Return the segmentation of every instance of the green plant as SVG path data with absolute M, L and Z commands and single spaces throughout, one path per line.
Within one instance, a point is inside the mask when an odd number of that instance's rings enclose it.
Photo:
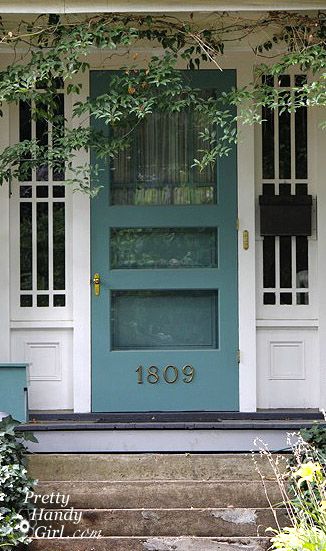
M 292 453 L 289 457 L 275 458 L 260 441 L 259 445 L 261 454 L 267 458 L 278 483 L 282 498 L 280 506 L 286 509 L 289 521 L 289 525 L 285 527 L 280 525 L 278 521 L 277 507 L 269 501 L 275 518 L 277 529 L 268 528 L 268 531 L 272 533 L 271 541 L 273 549 L 284 551 L 326 551 L 326 474 L 324 465 L 319 451 L 308 443 L 299 435 L 289 435 L 289 442 Z M 266 485 L 262 477 L 267 497 Z
M 326 426 L 318 422 L 315 422 L 310 429 L 301 429 L 300 434 L 305 442 L 306 442 L 313 447 L 319 452 L 320 459 L 325 467 L 326 461 Z
M 251 18 L 226 12 L 212 15 L 204 25 L 191 17 L 183 21 L 174 16 L 147 16 L 128 14 L 101 14 L 71 19 L 53 14 L 38 17 L 33 21 L 20 21 L 10 26 L 0 19 L 0 42 L 13 49 L 13 62 L 0 73 L 0 104 L 26 102 L 30 105 L 32 117 L 36 119 L 45 118 L 52 124 L 52 144 L 45 146 L 33 139 L 10 145 L 0 153 L 0 183 L 24 178 L 24 171 L 47 164 L 59 171 L 66 165 L 66 182 L 91 193 L 90 180 L 97 181 L 98 167 L 91 174 L 89 165 L 78 165 L 78 155 L 81 150 L 89 151 L 108 162 L 122 150 L 130 146 L 135 130 L 142 121 L 157 111 L 169 113 L 192 109 L 200 119 L 203 129 L 201 133 L 203 145 L 194 159 L 194 166 L 201 170 L 221 156 L 228 155 L 242 124 L 262 123 L 261 107 L 283 110 L 296 110 L 303 106 L 326 106 L 326 83 L 325 14 L 320 12 L 311 15 L 278 11 Z M 258 67 L 254 81 L 244 88 L 220 95 L 216 98 L 204 99 L 200 91 L 189 87 L 178 71 L 180 64 L 189 69 L 199 69 L 204 61 L 214 68 L 221 68 L 224 48 L 227 43 L 248 39 L 254 42 L 253 50 L 259 61 L 260 55 L 269 61 Z M 83 86 L 79 81 L 80 74 L 89 68 L 89 54 L 95 50 L 105 54 L 108 59 L 117 54 L 122 55 L 121 48 L 133 54 L 131 63 L 122 62 L 119 75 L 115 75 L 108 89 L 100 97 L 77 100 Z M 292 68 L 310 72 L 311 80 L 296 87 L 292 94 L 284 94 L 282 90 L 267 86 L 261 76 L 268 75 L 279 76 Z M 65 121 L 65 132 L 62 131 L 62 120 L 57 113 L 57 81 L 63 82 L 66 93 L 74 95 L 72 121 Z M 147 45 L 160 47 L 161 52 L 155 56 L 149 52 L 139 64 L 137 51 Z M 114 129 L 114 132 L 94 130 L 89 124 L 90 118 Z M 258 40 L 262 35 L 266 38 L 262 43 Z
M 283 551 L 325 551 L 326 547 L 326 535 L 324 531 L 319 529 L 319 528 L 307 526 L 308 527 L 297 526 L 299 527 L 285 528 L 271 539 L 274 549 L 279 549 Z
M 10 416 L 3 419 L 0 423 L 0 548 L 4 551 L 10 551 L 19 544 L 26 544 L 30 541 L 28 537 L 29 525 L 27 519 L 27 511 L 29 506 L 26 502 L 26 498 L 27 492 L 33 488 L 35 483 L 28 475 L 26 464 L 26 447 L 24 443 L 26 440 L 36 441 L 32 434 L 19 431 L 19 422 L 14 420 Z

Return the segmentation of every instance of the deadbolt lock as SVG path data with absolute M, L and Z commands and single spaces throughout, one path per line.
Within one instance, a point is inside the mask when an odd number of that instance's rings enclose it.
M 98 296 L 100 295 L 100 284 L 101 282 L 100 275 L 99 273 L 95 273 L 93 277 L 93 283 L 95 295 Z
M 249 232 L 248 230 L 244 230 L 243 233 L 243 248 L 244 250 L 248 250 L 249 248 Z

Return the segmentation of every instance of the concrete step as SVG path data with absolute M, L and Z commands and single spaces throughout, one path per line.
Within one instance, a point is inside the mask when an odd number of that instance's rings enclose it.
M 226 538 L 206 537 L 202 538 L 194 537 L 151 537 L 147 538 L 129 537 L 109 537 L 97 539 L 87 539 L 75 538 L 50 540 L 35 539 L 29 547 L 30 551 L 266 551 L 270 544 L 267 538 L 260 538 L 256 537 L 248 538 Z
M 171 508 L 167 509 L 131 509 L 71 510 L 71 517 L 68 510 L 47 510 L 42 519 L 37 522 L 38 528 L 37 536 L 44 534 L 48 537 L 75 537 L 88 530 L 99 531 L 102 536 L 165 536 L 238 537 L 265 536 L 267 527 L 276 528 L 275 521 L 272 511 L 267 508 L 246 509 L 242 508 L 231 508 L 197 509 L 193 508 L 181 509 Z M 285 525 L 287 519 L 285 510 L 279 509 L 278 514 L 279 525 Z M 46 530 L 47 525 L 50 531 Z
M 255 463 L 250 454 L 155 454 L 36 454 L 28 457 L 30 475 L 40 481 L 35 491 L 41 495 L 53 496 L 53 501 L 44 505 L 46 518 L 31 522 L 35 534 L 35 526 L 43 526 L 31 546 L 31 551 L 218 551 L 265 551 L 268 546 L 265 528 L 275 527 L 275 520 L 268 506 L 265 488 L 272 503 L 279 503 L 281 498 L 275 477 L 267 457 L 255 456 Z M 279 525 L 286 525 L 286 511 L 279 509 L 278 514 Z M 60 495 L 70 498 L 65 510 L 61 508 Z M 40 498 L 36 504 L 38 516 L 43 506 Z M 279 456 L 275 456 L 284 470 L 284 460 Z
M 32 477 L 44 481 L 101 481 L 132 480 L 136 481 L 147 480 L 260 480 L 260 475 L 255 468 L 251 454 L 186 454 L 45 454 L 33 454 L 28 457 L 30 473 Z M 275 479 L 274 475 L 267 459 L 256 454 L 255 457 L 261 472 L 267 479 Z M 280 464 L 285 464 L 280 456 Z
M 41 482 L 37 485 L 35 493 L 49 496 L 53 495 L 52 503 L 45 503 L 45 507 L 52 508 L 56 506 L 54 501 L 59 494 L 69 497 L 69 507 L 95 509 L 151 508 L 169 508 L 172 504 L 173 508 L 185 508 L 189 507 L 202 508 L 218 508 L 231 506 L 251 508 L 260 507 L 268 507 L 268 502 L 262 480 L 231 480 L 213 481 L 189 480 L 149 481 L 143 480 L 141 481 L 76 481 L 72 482 L 60 481 Z M 266 480 L 265 485 L 270 501 L 274 504 L 281 503 L 282 497 L 277 482 Z M 40 499 L 36 505 L 40 506 Z

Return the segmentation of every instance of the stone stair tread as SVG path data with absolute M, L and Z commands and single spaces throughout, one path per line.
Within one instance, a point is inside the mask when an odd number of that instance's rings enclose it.
M 30 475 L 44 481 L 56 480 L 67 481 L 77 480 L 81 481 L 100 480 L 151 480 L 155 479 L 174 480 L 217 480 L 260 480 L 260 474 L 256 471 L 251 454 L 172 454 L 122 454 L 58 454 L 35 454 L 28 456 Z M 256 454 L 255 458 L 263 475 L 271 479 L 275 478 L 267 459 Z
M 37 454 L 29 457 L 30 474 L 39 480 L 34 493 L 48 496 L 53 493 L 53 503 L 43 503 L 40 496 L 35 507 L 39 510 L 44 507 L 44 513 L 57 513 L 33 522 L 32 527 L 45 526 L 56 533 L 43 537 L 40 531 L 31 546 L 31 551 L 267 551 L 269 544 L 266 528 L 275 527 L 275 520 L 266 496 L 266 487 L 270 501 L 275 504 L 281 502 L 280 492 L 267 458 L 256 457 L 263 477 L 256 470 L 250 454 L 53 454 L 44 456 Z M 288 522 L 285 509 L 279 508 L 277 514 L 280 526 Z M 64 507 L 59 498 L 55 503 L 55 495 L 61 495 L 69 498 Z M 101 538 L 87 537 L 93 532 L 95 536 L 100 532 Z
M 160 484 L 164 483 L 169 484 L 177 483 L 188 484 L 219 484 L 223 485 L 231 483 L 236 484 L 242 483 L 253 484 L 261 483 L 261 478 L 253 480 L 247 479 L 240 480 L 238 479 L 221 479 L 217 478 L 201 479 L 193 479 L 189 477 L 188 479 L 166 479 L 162 478 L 148 479 L 141 479 L 121 480 L 117 479 L 85 480 L 54 480 L 39 480 L 38 484 L 72 484 L 85 483 L 94 485 L 103 483 L 112 484 L 125 484 L 141 483 L 145 484 L 149 483 L 154 484 Z M 278 484 L 276 479 L 264 477 L 264 482 L 266 481 L 271 483 Z
M 76 510 L 64 517 L 64 511 L 56 510 L 46 512 L 63 513 L 57 516 L 39 518 L 37 524 L 43 527 L 49 522 L 52 530 L 58 530 L 46 535 L 54 537 L 78 535 L 85 531 L 88 536 L 90 530 L 95 530 L 106 536 L 122 535 L 147 536 L 206 536 L 227 537 L 232 536 L 247 537 L 259 535 L 265 535 L 265 529 L 269 527 L 276 527 L 273 513 L 267 508 L 218 508 L 148 509 L 143 508 L 139 509 L 106 509 L 96 510 L 92 509 Z M 280 525 L 285 525 L 287 519 L 285 510 L 280 509 L 277 514 Z M 42 529 L 36 535 L 41 536 L 46 532 Z
M 146 510 L 155 511 L 213 511 L 230 511 L 234 510 L 251 511 L 270 511 L 270 507 L 236 507 L 232 506 L 220 507 L 195 507 L 190 506 L 186 507 L 164 507 L 160 508 L 156 507 L 124 507 L 123 509 L 119 508 L 110 507 L 100 508 L 95 509 L 90 507 L 80 508 L 74 508 L 74 510 L 79 511 L 88 512 L 93 511 L 97 512 L 114 511 L 142 511 Z M 69 511 L 70 507 L 62 508 L 52 508 L 45 509 L 48 511 Z M 286 511 L 286 508 L 279 507 L 276 511 Z
M 142 480 L 140 481 L 98 481 L 86 482 L 82 481 L 63 482 L 59 481 L 47 482 L 40 482 L 36 488 L 35 492 L 47 495 L 59 493 L 69 497 L 69 505 L 78 508 L 84 508 L 86 503 L 88 508 L 123 508 L 152 507 L 163 508 L 172 503 L 178 508 L 185 506 L 202 507 L 215 507 L 240 506 L 251 507 L 268 506 L 268 502 L 262 481 L 182 481 L 178 480 L 174 481 L 148 481 Z M 280 502 L 282 497 L 276 481 L 265 481 L 268 491 L 269 499 L 274 503 Z M 50 503 L 44 503 L 45 508 L 54 508 Z
M 266 551 L 270 544 L 269 539 L 265 537 L 249 537 L 251 538 L 231 537 L 227 538 L 223 537 L 160 537 L 110 536 L 94 540 L 85 538 L 82 542 L 79 538 L 67 538 L 48 540 L 34 539 L 30 547 L 31 551 L 125 551 Z
M 170 539 L 177 540 L 177 539 L 198 540 L 215 540 L 221 542 L 225 542 L 236 543 L 241 541 L 243 543 L 249 543 L 252 541 L 260 541 L 269 542 L 270 538 L 266 536 L 251 536 L 247 537 L 241 536 L 207 536 L 203 537 L 199 536 L 174 536 Z M 113 536 L 102 536 L 100 539 L 104 541 L 110 541 L 114 540 L 119 539 L 134 541 L 148 539 L 148 536 L 137 536 L 115 535 Z M 63 537 L 64 538 L 52 538 L 56 541 L 78 541 L 81 539 L 78 537 L 71 537 L 67 538 Z M 32 538 L 33 541 L 42 541 L 42 538 Z M 153 537 L 156 539 L 166 539 L 166 537 Z M 93 538 L 84 538 L 88 541 Z M 150 539 L 154 539 L 151 536 Z

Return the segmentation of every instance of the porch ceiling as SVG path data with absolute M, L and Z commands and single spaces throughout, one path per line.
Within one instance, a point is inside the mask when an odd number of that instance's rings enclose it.
M 184 0 L 163 0 L 155 3 L 151 0 L 96 0 L 92 3 L 87 0 L 37 0 L 0 0 L 1 13 L 85 13 L 108 12 L 189 12 L 196 11 L 200 12 L 209 11 L 234 11 L 247 10 L 251 11 L 260 10 L 305 10 L 326 9 L 326 0 L 276 0 L 272 1 L 264 0 L 237 0 L 233 1 L 223 0 L 188 0 L 185 4 Z

